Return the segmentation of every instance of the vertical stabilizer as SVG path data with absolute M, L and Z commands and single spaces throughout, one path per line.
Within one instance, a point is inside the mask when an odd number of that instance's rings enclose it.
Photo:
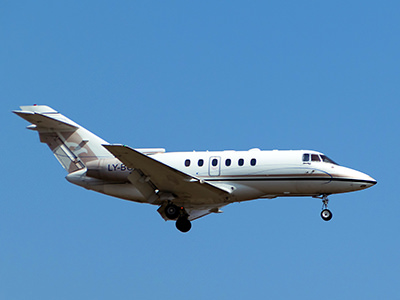
M 31 106 L 21 106 L 21 111 L 12 111 L 17 115 L 31 123 L 27 128 L 38 132 L 41 142 L 45 143 L 49 146 L 53 153 L 60 163 L 69 173 L 85 168 L 86 163 L 94 160 L 113 157 L 101 144 L 109 144 L 94 134 L 79 125 L 48 106 L 42 105 L 35 105 Z

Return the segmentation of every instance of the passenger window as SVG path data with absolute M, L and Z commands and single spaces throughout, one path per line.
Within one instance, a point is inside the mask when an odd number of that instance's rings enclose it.
M 204 160 L 203 159 L 199 159 L 198 162 L 198 166 L 201 167 L 204 165 Z
M 312 154 L 311 156 L 311 160 L 316 162 L 320 162 L 320 160 L 319 155 L 315 154 Z
M 231 159 L 226 159 L 225 164 L 226 166 L 230 166 L 231 164 Z
M 255 166 L 256 164 L 256 159 L 254 158 L 250 160 L 252 161 L 250 162 L 251 166 Z
M 238 164 L 239 166 L 243 166 L 244 164 L 244 158 L 243 160 L 242 158 L 238 160 Z
M 188 159 L 186 160 L 185 161 L 185 166 L 188 167 L 190 166 L 190 160 Z
M 213 167 L 217 166 L 218 162 L 218 160 L 217 159 L 213 159 L 212 162 L 212 166 L 215 166 Z
M 310 154 L 303 154 L 303 161 L 305 162 L 309 161 L 310 157 Z

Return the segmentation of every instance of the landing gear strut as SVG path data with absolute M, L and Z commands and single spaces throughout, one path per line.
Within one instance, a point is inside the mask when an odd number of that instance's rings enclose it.
M 322 207 L 321 216 L 324 221 L 328 221 L 332 219 L 332 213 L 328 208 L 328 204 L 329 200 L 327 195 L 323 195 L 321 199 L 322 199 L 323 204 Z

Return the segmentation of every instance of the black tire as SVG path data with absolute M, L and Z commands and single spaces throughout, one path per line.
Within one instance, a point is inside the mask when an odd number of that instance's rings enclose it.
M 321 216 L 324 221 L 328 221 L 332 219 L 332 215 L 333 216 L 331 211 L 329 209 L 325 209 L 321 211 Z
M 176 227 L 179 231 L 184 232 L 184 233 L 189 231 L 191 228 L 191 222 L 185 217 L 180 217 L 176 222 Z
M 172 204 L 168 204 L 165 208 L 165 214 L 167 218 L 172 220 L 177 218 L 179 215 L 180 211 L 178 207 L 176 205 Z

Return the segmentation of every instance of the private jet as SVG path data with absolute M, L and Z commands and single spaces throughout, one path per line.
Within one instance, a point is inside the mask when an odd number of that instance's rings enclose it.
M 266 151 L 256 148 L 246 151 L 217 151 L 167 152 L 162 148 L 136 149 L 120 144 L 110 144 L 48 106 L 42 105 L 21 106 L 19 110 L 13 112 L 30 123 L 27 128 L 38 132 L 41 142 L 47 144 L 59 162 L 68 173 L 65 179 L 74 184 L 101 193 L 126 200 L 158 206 L 158 212 L 164 220 L 175 220 L 178 231 L 187 232 L 192 228 L 191 221 L 213 213 L 222 213 L 221 208 L 231 203 L 240 202 L 257 199 L 271 199 L 279 197 L 291 197 L 308 196 L 322 200 L 321 218 L 328 222 L 332 217 L 332 213 L 328 208 L 328 195 L 344 193 L 366 189 L 378 183 L 373 178 L 361 172 L 339 165 L 322 153 L 310 150 L 278 150 Z

